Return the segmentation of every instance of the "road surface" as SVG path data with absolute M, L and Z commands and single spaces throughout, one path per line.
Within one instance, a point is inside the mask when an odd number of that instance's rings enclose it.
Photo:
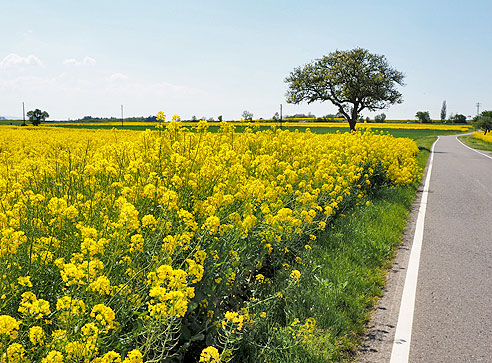
M 421 247 L 413 315 L 410 319 L 413 323 L 409 336 L 409 354 L 391 359 L 398 322 L 410 318 L 399 313 L 402 293 L 405 283 L 409 258 L 418 217 L 421 194 L 416 202 L 404 240 L 389 276 L 385 294 L 375 314 L 368 338 L 359 355 L 359 362 L 423 363 L 444 362 L 492 362 L 492 160 L 462 145 L 455 136 L 441 136 L 435 145 L 431 176 L 429 181 Z

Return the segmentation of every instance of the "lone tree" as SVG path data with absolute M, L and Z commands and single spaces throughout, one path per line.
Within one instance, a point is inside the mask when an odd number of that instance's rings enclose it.
M 415 116 L 421 123 L 431 123 L 432 121 L 432 119 L 431 119 L 428 111 L 418 111 Z
M 455 123 L 466 123 L 466 116 L 462 114 L 457 114 L 452 117 L 454 118 L 452 118 Z
M 446 100 L 444 100 L 442 105 L 440 114 L 441 120 L 442 121 L 444 121 L 446 119 L 447 109 Z
M 475 117 L 473 120 L 473 125 L 476 129 L 480 129 L 484 132 L 485 136 L 487 133 L 492 131 L 492 111 L 483 111 L 480 115 Z
M 36 109 L 33 111 L 28 111 L 27 113 L 27 117 L 28 115 L 30 121 L 34 126 L 38 126 L 43 120 L 43 123 L 47 117 L 48 119 L 49 115 L 46 111 L 41 111 L 40 109 Z
M 253 117 L 253 114 L 250 112 L 246 110 L 242 112 L 242 118 L 247 121 L 252 121 Z
M 379 114 L 374 117 L 375 121 L 376 122 L 380 123 L 385 122 L 386 118 L 386 114 L 384 113 L 380 113 L 382 114 Z
M 402 94 L 396 89 L 396 85 L 403 85 L 404 74 L 390 67 L 384 55 L 371 54 L 368 50 L 357 48 L 348 51 L 335 51 L 302 67 L 295 68 L 285 80 L 289 87 L 286 94 L 287 102 L 296 104 L 306 101 L 310 103 L 317 101 L 329 101 L 335 105 L 343 116 L 349 123 L 350 129 L 354 131 L 360 112 L 365 109 L 372 111 L 388 108 L 390 104 L 402 103 Z

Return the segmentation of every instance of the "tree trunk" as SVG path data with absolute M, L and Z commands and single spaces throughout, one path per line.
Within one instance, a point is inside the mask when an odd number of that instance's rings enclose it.
M 356 130 L 355 125 L 356 127 L 357 120 L 355 119 L 356 120 L 349 119 L 348 122 L 349 122 L 350 130 L 351 132 L 355 132 Z
M 355 132 L 356 130 L 356 128 L 355 128 L 358 118 L 358 114 L 357 109 L 359 105 L 357 104 L 359 103 L 354 103 L 354 105 L 351 111 L 351 118 L 348 120 L 349 122 L 351 132 Z

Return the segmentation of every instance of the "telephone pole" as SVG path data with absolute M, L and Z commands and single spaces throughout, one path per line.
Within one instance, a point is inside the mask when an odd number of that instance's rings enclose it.
M 280 127 L 282 130 L 282 104 L 280 104 Z
M 22 102 L 23 108 L 23 126 L 26 126 L 25 119 L 25 109 L 24 102 Z

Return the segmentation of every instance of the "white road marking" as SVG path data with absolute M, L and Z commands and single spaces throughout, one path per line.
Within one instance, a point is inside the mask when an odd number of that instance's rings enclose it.
M 409 358 L 414 311 L 416 291 L 418 277 L 420 256 L 423 238 L 424 224 L 427 202 L 431 174 L 433 163 L 435 145 L 439 141 L 439 137 L 431 148 L 430 160 L 419 209 L 414 237 L 407 270 L 402 296 L 398 320 L 393 345 L 390 363 L 407 363 Z
M 483 190 L 483 192 L 487 193 L 492 199 L 492 194 L 486 186 L 479 181 L 480 180 L 475 179 L 474 182 L 480 186 Z
M 483 153 L 466 145 L 460 140 L 459 139 L 457 135 L 456 138 L 461 144 L 467 148 L 480 154 L 490 159 L 492 159 L 492 157 L 489 155 Z

